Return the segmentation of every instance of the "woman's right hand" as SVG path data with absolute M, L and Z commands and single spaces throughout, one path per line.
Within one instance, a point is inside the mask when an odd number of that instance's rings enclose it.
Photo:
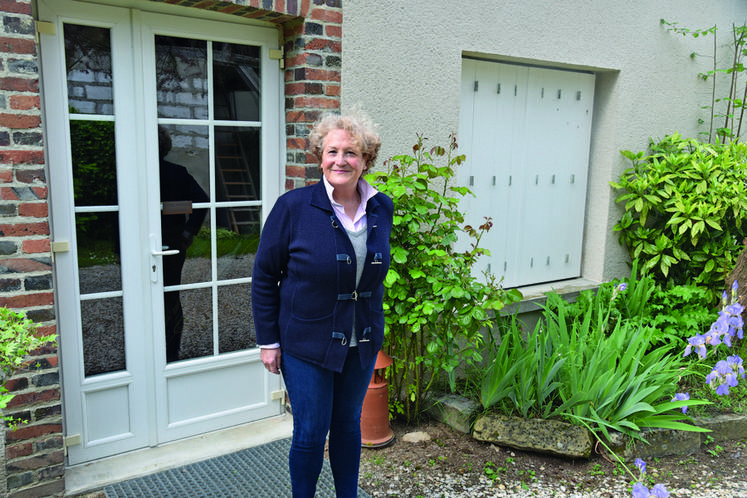
M 278 346 L 278 348 L 261 348 L 260 353 L 260 358 L 266 369 L 271 373 L 276 374 L 280 374 L 281 358 L 281 350 Z

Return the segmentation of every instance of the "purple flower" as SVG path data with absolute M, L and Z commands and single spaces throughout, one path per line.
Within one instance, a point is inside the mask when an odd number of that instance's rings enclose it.
M 689 400 L 690 398 L 689 394 L 687 393 L 677 393 L 672 400 L 673 401 L 678 401 Z M 683 405 L 682 410 L 682 414 L 686 414 L 688 407 Z
M 642 459 L 638 458 L 635 461 L 635 466 L 639 469 L 641 473 L 645 473 L 646 471 L 646 463 Z
M 658 498 L 666 498 L 668 497 L 670 493 L 668 492 L 663 484 L 656 484 L 651 490 L 651 496 Z
M 738 376 L 745 377 L 745 374 L 741 358 L 735 355 L 727 358 L 727 360 L 722 360 L 717 363 L 711 372 L 706 378 L 706 383 L 710 385 L 715 390 L 718 395 L 729 395 L 729 387 L 735 387 L 738 383 Z
M 635 498 L 666 498 L 669 496 L 669 492 L 666 489 L 663 484 L 657 484 L 650 490 L 645 486 L 639 482 L 633 486 L 632 496 Z
M 642 484 L 643 483 L 638 482 L 633 486 L 632 496 L 635 498 L 649 498 L 650 496 L 649 489 Z
M 705 346 L 706 342 L 706 335 L 696 334 L 695 336 L 688 339 L 688 345 L 685 350 L 684 356 L 688 356 L 692 351 L 693 348 L 695 348 L 697 353 L 701 358 L 705 358 L 707 354 L 707 351 Z

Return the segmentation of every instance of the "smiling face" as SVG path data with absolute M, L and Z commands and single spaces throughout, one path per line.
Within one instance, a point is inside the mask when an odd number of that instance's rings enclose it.
M 341 129 L 332 129 L 324 139 L 324 145 L 322 150 L 321 167 L 323 173 L 328 182 L 336 189 L 344 193 L 353 192 L 362 173 L 367 169 L 365 160 L 358 146 L 353 142 L 349 133 Z

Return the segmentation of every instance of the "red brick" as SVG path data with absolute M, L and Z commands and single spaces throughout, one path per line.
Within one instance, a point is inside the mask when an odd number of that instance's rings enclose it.
M 0 0 L 0 12 L 6 12 L 10 13 L 32 15 L 31 4 L 29 1 L 3 0 Z
M 51 243 L 50 239 L 46 238 L 47 239 L 42 239 L 22 240 L 22 251 L 27 254 L 43 253 L 50 252 L 51 248 Z
M 3 169 L 5 170 L 0 170 L 0 183 L 9 183 L 13 181 L 13 171 L 11 170 Z
M 45 271 L 50 271 L 51 269 L 50 265 L 43 262 L 36 261 L 28 258 L 9 258 L 7 259 L 0 259 L 0 266 L 4 267 L 16 273 L 27 273 Z
M 334 10 L 323 8 L 316 8 L 312 10 L 310 18 L 314 20 L 318 20 L 328 22 L 340 24 L 342 23 L 342 12 L 339 10 Z
M 342 36 L 342 29 L 341 25 L 327 25 L 325 28 L 325 32 L 326 36 L 333 38 L 341 38 Z
M 26 150 L 2 150 L 0 153 L 0 163 L 7 164 L 44 164 L 44 152 L 41 150 L 34 151 Z
M 24 393 L 25 394 L 17 394 L 11 399 L 6 408 L 9 409 L 27 406 L 36 403 L 40 403 L 52 401 L 60 401 L 60 391 L 57 389 L 49 389 L 44 391 Z M 26 438 L 18 438 L 22 440 Z
M 59 357 L 57 356 L 51 356 L 53 357 L 48 357 L 47 360 L 52 367 L 56 367 L 58 365 L 59 361 Z
M 17 195 L 13 189 L 9 188 L 0 188 L 0 200 L 11 201 L 15 200 L 19 200 L 18 196 Z
M 10 98 L 10 105 L 11 109 L 24 110 L 35 109 L 40 109 L 40 100 L 39 96 L 19 95 L 12 95 Z
M 53 297 L 53 293 L 47 293 L 29 294 L 13 296 L 0 296 L 0 306 L 15 309 L 22 309 L 31 307 L 52 305 L 54 301 Z
M 300 108 L 307 107 L 312 108 L 316 108 L 335 109 L 339 108 L 339 102 L 337 99 L 333 99 L 322 97 L 306 97 L 302 96 L 294 99 L 294 105 Z
M 286 177 L 290 177 L 303 178 L 305 177 L 306 169 L 304 166 L 286 165 L 285 169 Z
M 38 199 L 46 199 L 48 194 L 48 188 L 46 187 L 33 187 L 32 189 L 36 195 Z
M 20 204 L 18 212 L 20 216 L 24 217 L 39 218 L 46 218 L 48 215 L 48 207 L 46 202 L 41 203 L 28 203 Z
M 13 77 L 9 77 L 5 78 L 0 78 L 0 90 L 23 92 L 39 92 L 38 83 L 38 79 L 21 78 Z
M 302 95 L 319 95 L 323 94 L 323 85 L 320 83 L 314 83 L 303 82 L 299 83 L 285 83 L 285 96 Z
M 316 121 L 321 116 L 321 112 L 315 111 L 304 110 L 302 111 L 290 111 L 286 113 L 286 122 L 291 123 L 312 123 Z
M 21 129 L 36 128 L 40 126 L 41 121 L 40 116 L 36 115 L 12 114 L 5 113 L 0 115 L 0 122 L 2 122 L 4 127 L 12 129 Z
M 339 97 L 341 94 L 341 85 L 327 84 L 329 85 L 325 85 L 325 95 L 330 96 Z
M 286 146 L 288 150 L 306 150 L 307 140 L 302 138 L 286 138 Z
M 62 428 L 61 424 L 43 424 L 39 425 L 27 425 L 21 426 L 14 431 L 6 431 L 6 441 L 12 444 L 13 442 L 26 440 L 36 438 L 44 435 L 60 433 L 62 432 Z
M 301 0 L 302 2 L 300 15 L 303 17 L 307 17 L 309 11 L 311 6 L 311 0 Z
M 48 336 L 56 334 L 56 325 L 50 325 L 48 326 L 40 326 L 36 328 L 35 335 L 40 336 Z M 57 358 L 55 357 L 51 357 L 46 359 L 52 364 L 56 366 Z
M 287 178 L 285 182 L 285 190 L 287 191 L 292 190 L 295 186 L 295 184 L 293 180 Z
M 22 236 L 45 235 L 49 235 L 49 224 L 46 222 L 38 222 L 35 223 L 4 224 L 0 226 L 0 237 Z
M 57 469 L 61 472 L 55 477 L 59 478 L 51 481 L 46 481 L 34 486 L 12 491 L 8 493 L 7 498 L 30 498 L 56 496 L 63 496 L 65 493 L 65 481 L 62 474 L 62 470 L 64 470 L 64 466 L 60 465 Z
M 33 451 L 32 443 L 28 442 L 18 444 L 6 446 L 6 456 L 7 460 L 13 460 L 13 459 L 30 455 Z
M 25 183 L 46 182 L 46 175 L 43 169 L 35 169 L 31 170 L 16 170 L 16 177 L 17 181 Z
M 340 41 L 315 38 L 317 39 L 312 39 L 306 44 L 304 48 L 308 50 L 330 51 L 336 53 L 341 53 L 341 43 Z
M 342 79 L 339 71 L 329 70 L 310 68 L 304 68 L 303 75 L 305 80 L 317 80 L 338 82 Z
M 36 54 L 36 45 L 33 39 L 23 38 L 14 38 L 2 37 L 0 40 L 0 53 L 19 54 Z M 5 12 L 1 7 L 0 11 Z
M 29 383 L 28 382 L 28 378 L 24 377 L 15 377 L 17 378 L 12 378 L 8 380 L 5 384 L 6 389 L 11 392 L 20 390 L 28 388 Z

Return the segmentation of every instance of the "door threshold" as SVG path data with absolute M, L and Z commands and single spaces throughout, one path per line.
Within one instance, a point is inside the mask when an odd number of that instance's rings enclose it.
M 65 473 L 66 497 L 100 489 L 110 484 L 178 467 L 289 437 L 292 435 L 292 417 L 287 414 L 278 416 L 165 444 L 157 447 L 143 449 L 79 465 L 67 467 Z

